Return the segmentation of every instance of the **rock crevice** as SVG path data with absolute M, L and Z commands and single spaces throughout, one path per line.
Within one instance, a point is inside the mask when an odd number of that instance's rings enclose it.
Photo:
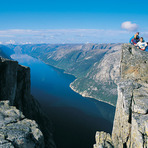
M 4 147 L 15 148 L 15 147 L 20 148 L 28 148 L 26 147 L 35 148 L 44 148 L 44 137 L 38 126 L 35 121 L 31 120 L 25 118 L 23 114 L 13 106 L 10 106 L 10 102 L 8 101 L 0 101 L 0 147 Z

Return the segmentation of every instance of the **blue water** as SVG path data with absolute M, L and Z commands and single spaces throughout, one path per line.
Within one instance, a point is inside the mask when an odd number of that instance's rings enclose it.
M 54 137 L 58 148 L 81 148 L 85 147 L 86 148 L 90 148 L 95 143 L 94 138 L 96 130 L 102 130 L 111 133 L 114 114 L 115 108 L 105 103 L 97 101 L 93 99 L 85 98 L 71 90 L 69 86 L 72 81 L 74 81 L 75 77 L 64 73 L 63 71 L 50 66 L 28 55 L 19 54 L 15 54 L 10 57 L 16 60 L 22 65 L 29 66 L 31 70 L 31 88 L 32 94 L 40 103 L 53 122 L 54 128 Z

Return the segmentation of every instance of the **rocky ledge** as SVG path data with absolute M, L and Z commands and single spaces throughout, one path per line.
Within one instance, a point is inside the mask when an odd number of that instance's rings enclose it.
M 3 126 L 3 128 L 0 127 L 0 130 L 1 128 L 3 133 L 2 136 L 4 138 L 3 142 L 1 140 L 0 143 L 5 143 L 9 141 L 9 144 L 14 145 L 22 141 L 24 146 L 19 146 L 22 148 L 32 148 L 32 146 L 37 147 L 44 147 L 44 144 L 43 145 L 41 145 L 42 141 L 45 145 L 45 148 L 55 148 L 56 146 L 53 140 L 52 129 L 52 124 L 50 120 L 43 111 L 36 99 L 31 95 L 31 91 L 30 86 L 31 86 L 30 79 L 30 68 L 28 67 L 23 66 L 19 65 L 17 61 L 14 61 L 0 57 L 0 101 L 9 101 L 9 103 L 1 102 L 0 111 L 3 110 L 2 116 L 0 113 L 0 126 Z M 24 115 L 19 116 L 19 111 L 23 113 Z M 38 131 L 37 129 L 37 123 L 39 127 Z M 28 138 L 30 137 L 29 141 L 30 141 L 28 144 Z M 8 104 L 12 105 L 9 108 Z M 27 139 L 23 139 L 24 141 L 20 139 L 25 138 Z M 40 135 L 34 135 L 35 133 Z M 20 148 L 18 146 L 14 146 L 18 148 Z M 29 119 L 25 119 L 24 116 L 27 118 Z M 13 134 L 15 133 L 19 135 L 17 135 Z M 2 123 L 6 122 L 6 124 Z M 36 141 L 38 138 L 38 142 Z M 41 132 L 39 130 L 40 128 Z M 41 133 L 42 131 L 43 135 Z M 44 139 L 43 137 L 44 134 Z M 29 144 L 30 146 L 27 145 Z
M 38 126 L 35 121 L 27 119 L 16 107 L 10 105 L 9 101 L 0 101 L 0 147 L 3 148 L 15 148 L 13 147 L 22 148 L 43 148 L 44 146 L 44 138 L 42 133 L 39 129 Z
M 144 51 L 141 51 L 129 44 L 123 44 L 122 49 L 120 65 L 120 69 L 121 79 L 120 83 L 118 85 L 118 97 L 114 122 L 112 134 L 112 136 L 104 132 L 97 132 L 96 135 L 96 143 L 93 148 L 109 148 L 113 147 L 118 148 L 147 148 L 148 146 L 148 53 Z

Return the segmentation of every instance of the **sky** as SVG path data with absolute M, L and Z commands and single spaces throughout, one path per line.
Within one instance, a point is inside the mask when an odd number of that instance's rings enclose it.
M 148 1 L 144 0 L 141 2 L 138 0 L 131 1 L 127 0 L 122 1 L 116 0 L 101 0 L 103 1 L 97 0 L 76 0 L 72 1 L 68 0 L 27 0 L 23 1 L 17 0 L 4 0 L 0 2 L 0 44 L 10 44 L 8 43 L 16 44 L 39 43 L 117 43 L 121 43 L 128 42 L 129 38 L 137 31 L 139 31 L 141 36 L 148 40 Z

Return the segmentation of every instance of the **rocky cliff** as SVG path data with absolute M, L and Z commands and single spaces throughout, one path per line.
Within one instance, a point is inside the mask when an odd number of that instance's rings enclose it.
M 141 51 L 133 46 L 129 44 L 124 44 L 122 47 L 121 59 L 120 64 L 120 70 L 121 80 L 118 85 L 118 101 L 117 101 L 115 117 L 114 122 L 112 134 L 112 136 L 106 133 L 102 132 L 97 132 L 96 135 L 96 143 L 94 146 L 94 148 L 106 147 L 109 148 L 113 147 L 118 148 L 147 148 L 148 146 L 148 53 L 144 51 Z
M 55 145 L 52 138 L 52 128 L 50 120 L 45 115 L 37 101 L 34 99 L 30 92 L 30 69 L 27 67 L 26 67 L 19 65 L 17 61 L 14 61 L 6 59 L 0 57 L 0 101 L 9 100 L 10 104 L 10 106 L 15 106 L 18 109 L 25 115 L 25 117 L 36 121 L 44 136 L 45 147 L 51 148 L 56 146 Z M 31 126 L 33 126 L 33 127 L 37 125 L 33 123 L 32 125 L 28 123 L 31 121 L 26 121 L 26 123 L 24 123 L 25 120 L 21 121 L 18 121 L 14 126 L 18 124 L 27 124 L 26 127 L 31 129 Z M 10 108 L 11 111 L 11 107 Z
M 3 148 L 28 148 L 44 148 L 44 137 L 38 126 L 35 121 L 27 119 L 25 117 L 22 113 L 22 112 L 17 109 L 13 106 L 10 106 L 10 105 L 9 101 L 0 101 L 0 147 Z

